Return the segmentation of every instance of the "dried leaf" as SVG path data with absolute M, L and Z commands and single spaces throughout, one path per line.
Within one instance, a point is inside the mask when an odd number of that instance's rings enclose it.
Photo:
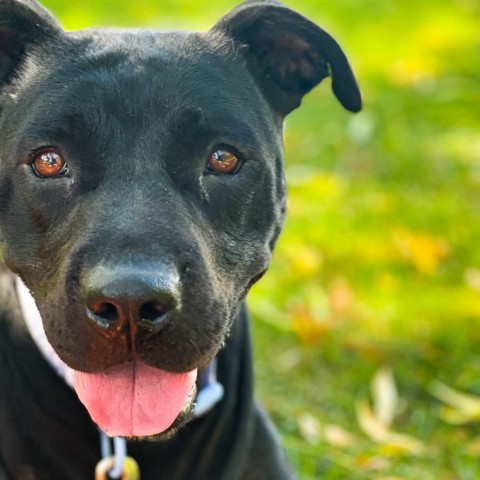
M 392 368 L 388 367 L 383 367 L 374 375 L 371 385 L 371 391 L 373 399 L 374 412 L 376 417 L 386 426 L 390 426 L 394 419 L 397 410 L 399 398 L 397 388 L 395 384 Z
M 398 230 L 395 235 L 395 243 L 402 256 L 410 260 L 413 265 L 422 273 L 427 275 L 431 275 L 435 274 L 440 263 L 444 259 L 448 256 L 450 249 L 448 242 L 443 238 L 433 236 L 429 234 L 405 230 Z
M 326 425 L 323 432 L 326 442 L 335 447 L 344 448 L 352 447 L 357 441 L 354 435 L 346 431 L 343 427 L 336 425 L 330 424 L 332 425 Z
M 362 431 L 370 438 L 377 443 L 383 443 L 388 439 L 389 435 L 388 427 L 374 415 L 370 407 L 367 402 L 357 402 L 356 408 L 357 420 Z
M 388 426 L 375 416 L 367 402 L 357 402 L 357 419 L 360 427 L 365 434 L 375 442 L 384 446 L 388 447 L 388 451 L 390 455 L 408 454 L 421 455 L 424 451 L 424 445 L 417 439 L 409 435 L 396 433 L 389 430 Z
M 302 306 L 297 306 L 291 310 L 292 320 L 292 326 L 293 330 L 304 344 L 309 345 L 315 345 L 325 338 L 326 334 L 332 330 L 333 325 L 329 318 L 320 318 L 318 314 L 307 305 Z
M 333 314 L 345 314 L 352 310 L 355 303 L 355 297 L 354 293 L 352 289 L 346 280 L 342 278 L 337 278 L 332 284 L 329 289 L 329 305 L 331 310 Z
M 440 382 L 434 382 L 430 390 L 434 396 L 445 403 L 450 406 L 442 408 L 441 416 L 446 422 L 454 424 L 464 424 L 480 420 L 480 397 L 465 393 L 454 389 Z
M 443 407 L 440 412 L 440 417 L 446 422 L 455 425 L 465 425 L 480 420 L 480 416 L 471 414 L 466 412 L 448 407 Z
M 384 457 L 374 455 L 370 455 L 362 454 L 355 459 L 355 462 L 362 470 L 377 471 L 387 470 L 391 465 L 390 461 Z
M 320 422 L 312 415 L 307 413 L 303 413 L 298 419 L 298 424 L 301 436 L 309 443 L 316 444 L 319 442 L 321 429 Z

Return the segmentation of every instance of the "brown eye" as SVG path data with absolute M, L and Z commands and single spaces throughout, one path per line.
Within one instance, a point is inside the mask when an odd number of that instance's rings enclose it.
M 218 149 L 210 155 L 207 165 L 207 170 L 214 172 L 226 174 L 231 174 L 235 173 L 238 169 L 240 165 L 240 161 L 235 154 L 225 149 Z
M 59 152 L 53 149 L 47 149 L 35 155 L 31 164 L 34 171 L 38 176 L 45 178 L 50 178 L 65 174 L 68 171 L 65 160 Z

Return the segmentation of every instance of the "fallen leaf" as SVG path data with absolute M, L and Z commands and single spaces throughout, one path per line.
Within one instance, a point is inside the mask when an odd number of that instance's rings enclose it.
M 457 410 L 449 407 L 444 406 L 440 411 L 440 416 L 442 420 L 453 425 L 465 425 L 480 420 L 480 416 L 476 415 L 472 415 L 472 414 L 461 410 Z
M 432 384 L 432 393 L 438 398 L 453 407 L 455 407 L 461 410 L 473 412 L 480 412 L 480 397 L 475 396 L 452 388 L 440 382 L 437 381 Z
M 358 402 L 356 407 L 357 419 L 360 427 L 365 434 L 376 443 L 389 447 L 388 451 L 393 456 L 400 454 L 410 454 L 419 455 L 424 452 L 424 447 L 423 443 L 414 437 L 409 435 L 392 432 L 380 419 L 375 416 L 367 402 Z
M 479 421 L 480 419 L 480 397 L 476 396 L 456 390 L 440 382 L 436 381 L 432 385 L 430 389 L 431 394 L 449 406 L 442 408 L 441 415 L 446 422 L 454 424 L 462 424 Z
M 362 431 L 371 439 L 377 443 L 383 443 L 388 439 L 389 435 L 388 427 L 374 415 L 370 407 L 367 402 L 363 401 L 361 402 L 357 402 L 356 408 L 357 420 Z
M 346 280 L 341 278 L 337 278 L 332 284 L 329 289 L 328 296 L 329 294 L 329 302 L 330 308 L 333 314 L 344 314 L 349 312 L 352 308 L 355 302 L 354 294 L 351 288 Z
M 371 390 L 375 415 L 384 425 L 389 426 L 392 424 L 398 407 L 399 398 L 393 375 L 393 370 L 389 367 L 383 367 L 374 375 L 371 385 Z
M 295 277 L 303 280 L 317 276 L 323 264 L 323 258 L 320 252 L 311 246 L 300 243 L 294 243 L 293 245 L 289 245 L 289 248 L 283 252 L 284 257 L 290 261 L 292 272 L 295 272 Z
M 303 413 L 298 419 L 298 424 L 301 436 L 310 444 L 316 444 L 319 442 L 321 434 L 321 428 L 320 423 L 317 418 L 312 415 L 308 413 Z
M 307 345 L 315 345 L 325 338 L 328 333 L 332 330 L 333 325 L 329 318 L 322 318 L 307 305 L 303 306 L 296 306 L 291 309 L 292 323 L 292 328 L 294 332 L 303 343 Z
M 357 441 L 356 437 L 352 434 L 346 431 L 343 427 L 336 425 L 331 424 L 325 426 L 323 433 L 325 440 L 331 445 L 335 447 L 346 448 L 351 447 L 355 445 Z
M 398 250 L 402 256 L 408 259 L 418 271 L 426 275 L 434 275 L 441 261 L 447 257 L 450 251 L 450 248 L 445 238 L 436 237 L 429 234 L 404 230 L 400 230 L 396 232 L 394 240 Z
M 391 462 L 386 458 L 373 455 L 368 455 L 364 454 L 359 456 L 355 459 L 355 463 L 364 470 L 374 471 L 378 471 L 385 470 L 391 466 Z

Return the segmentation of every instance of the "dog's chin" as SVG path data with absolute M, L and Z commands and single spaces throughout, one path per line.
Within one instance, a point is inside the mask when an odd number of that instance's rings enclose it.
M 123 437 L 129 441 L 152 442 L 162 441 L 167 440 L 175 436 L 178 431 L 191 420 L 193 419 L 195 411 L 195 401 L 197 390 L 196 386 L 195 386 L 189 396 L 182 410 L 170 427 L 164 431 L 157 434 L 145 436 L 129 436 Z

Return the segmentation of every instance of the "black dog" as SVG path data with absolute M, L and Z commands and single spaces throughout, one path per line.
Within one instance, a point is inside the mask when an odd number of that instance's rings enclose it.
M 340 47 L 325 31 L 275 0 L 250 0 L 237 7 L 206 33 L 98 30 L 65 33 L 53 17 L 33 0 L 0 0 L 0 255 L 6 268 L 0 266 L 0 479 L 91 479 L 99 457 L 99 434 L 89 415 L 110 435 L 145 438 L 155 436 L 155 441 L 129 442 L 129 455 L 139 463 L 143 479 L 235 480 L 293 478 L 270 423 L 253 401 L 250 342 L 244 300 L 249 288 L 266 270 L 285 215 L 285 185 L 282 166 L 282 125 L 284 117 L 299 105 L 303 96 L 324 78 L 331 75 L 334 93 L 345 108 L 357 112 L 362 104 L 354 76 Z M 75 388 L 83 403 L 47 363 L 29 334 L 18 301 L 16 280 L 19 276 L 35 298 L 50 345 L 67 366 L 76 371 Z M 207 370 L 216 364 L 225 396 L 207 415 L 193 419 L 195 388 L 203 388 Z

